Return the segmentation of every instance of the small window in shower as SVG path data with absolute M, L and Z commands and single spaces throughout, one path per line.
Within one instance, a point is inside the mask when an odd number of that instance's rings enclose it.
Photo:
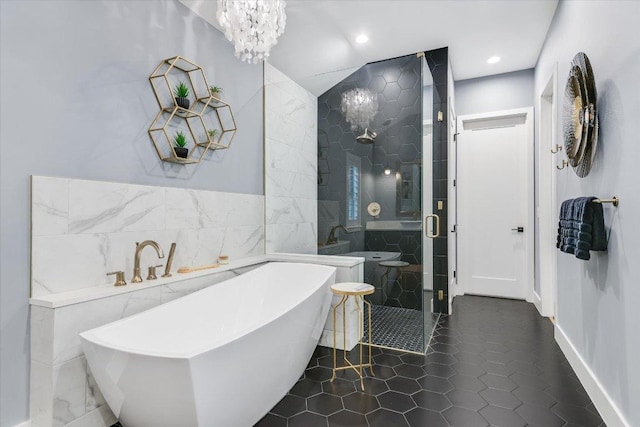
M 346 172 L 347 176 L 346 177 L 346 192 L 347 196 L 346 203 L 346 227 L 350 229 L 361 228 L 360 213 L 360 204 L 361 160 L 360 158 L 350 153 L 346 153 L 346 163 L 347 167 Z

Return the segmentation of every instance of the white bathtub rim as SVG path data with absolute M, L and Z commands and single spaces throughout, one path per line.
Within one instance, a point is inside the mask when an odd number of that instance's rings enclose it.
M 79 334 L 81 341 L 100 346 L 125 353 L 138 356 L 171 359 L 192 359 L 206 352 L 211 351 L 238 340 L 259 330 L 261 326 L 273 322 L 287 314 L 300 304 L 305 301 L 322 287 L 312 288 L 297 304 L 292 304 L 287 310 L 280 312 L 274 317 L 268 319 L 268 322 L 254 325 L 253 327 L 239 331 L 230 338 L 222 342 L 217 343 L 213 345 L 207 344 L 188 352 L 171 351 L 171 353 L 137 349 L 116 344 L 112 342 L 100 338 L 95 334 L 99 329 L 107 327 L 113 327 L 132 319 L 137 318 L 149 312 L 178 302 L 184 298 L 188 298 L 197 294 L 198 291 L 133 315 L 118 320 L 83 332 Z M 326 270 L 330 274 L 324 278 L 322 286 L 326 286 L 327 282 L 331 279 L 331 275 L 335 277 L 336 268 L 332 266 L 291 262 L 277 262 L 278 264 L 303 265 L 312 266 L 320 270 Z M 242 276 L 241 275 L 227 280 L 235 279 Z M 258 270 L 263 267 L 259 267 L 253 271 Z M 328 288 L 326 292 L 331 292 Z M 216 284 L 217 285 L 225 282 L 221 282 Z M 209 287 L 201 290 L 207 290 Z

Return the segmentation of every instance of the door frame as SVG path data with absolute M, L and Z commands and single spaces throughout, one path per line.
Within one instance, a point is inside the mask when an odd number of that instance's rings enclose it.
M 458 246 L 456 229 L 457 227 L 457 206 L 458 202 L 457 185 L 457 173 L 458 169 L 457 156 L 457 116 L 453 101 L 450 96 L 449 101 L 448 145 L 449 146 L 448 165 L 448 231 L 447 229 L 448 244 L 449 296 L 449 314 L 453 314 L 453 301 L 456 296 L 460 294 L 457 276 L 458 260 Z
M 526 183 L 527 204 L 525 225 L 525 229 L 532 231 L 523 236 L 527 243 L 525 243 L 529 256 L 525 263 L 525 300 L 528 302 L 534 302 L 534 283 L 535 231 L 535 204 L 534 193 L 535 189 L 534 184 L 534 108 L 532 107 L 521 108 L 458 116 L 457 121 L 457 132 L 461 133 L 464 129 L 463 125 L 465 121 L 471 121 L 487 119 L 497 119 L 501 117 L 520 115 L 525 115 L 526 139 L 527 148 Z M 464 284 L 459 284 L 458 289 L 458 295 L 464 295 Z M 456 150 L 459 150 L 459 144 L 456 144 Z
M 538 163 L 536 167 L 538 182 L 538 206 L 539 228 L 536 233 L 539 249 L 538 266 L 539 276 L 535 279 L 539 283 L 540 295 L 534 292 L 534 304 L 542 316 L 549 317 L 556 317 L 557 285 L 557 256 L 555 244 L 555 239 L 557 224 L 557 213 L 556 186 L 557 177 L 555 166 L 560 160 L 551 151 L 557 145 L 558 100 L 559 96 L 557 82 L 557 62 L 543 80 L 544 86 L 537 98 L 540 117 L 538 121 Z M 564 158 L 563 150 L 558 153 Z

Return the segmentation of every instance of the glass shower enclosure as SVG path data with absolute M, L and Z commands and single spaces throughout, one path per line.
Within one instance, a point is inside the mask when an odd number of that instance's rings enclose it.
M 437 230 L 437 219 L 432 216 L 425 220 L 425 212 L 432 215 L 432 179 L 433 79 L 423 54 L 414 54 L 367 64 L 349 73 L 341 72 L 344 77 L 318 97 L 318 237 L 319 253 L 365 256 L 365 281 L 375 286 L 377 291 L 369 298 L 373 305 L 373 340 L 376 345 L 424 353 L 436 321 L 431 313 L 433 281 L 433 235 Z

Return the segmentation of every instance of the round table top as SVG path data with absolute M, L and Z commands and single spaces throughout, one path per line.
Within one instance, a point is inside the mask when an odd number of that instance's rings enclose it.
M 410 263 L 409 262 L 401 261 L 383 261 L 379 263 L 380 266 L 387 267 L 405 267 L 410 265 Z
M 345 282 L 341 283 L 337 283 L 331 286 L 332 293 L 339 295 L 358 296 L 373 294 L 375 291 L 375 287 L 371 285 L 366 283 L 356 282 Z

